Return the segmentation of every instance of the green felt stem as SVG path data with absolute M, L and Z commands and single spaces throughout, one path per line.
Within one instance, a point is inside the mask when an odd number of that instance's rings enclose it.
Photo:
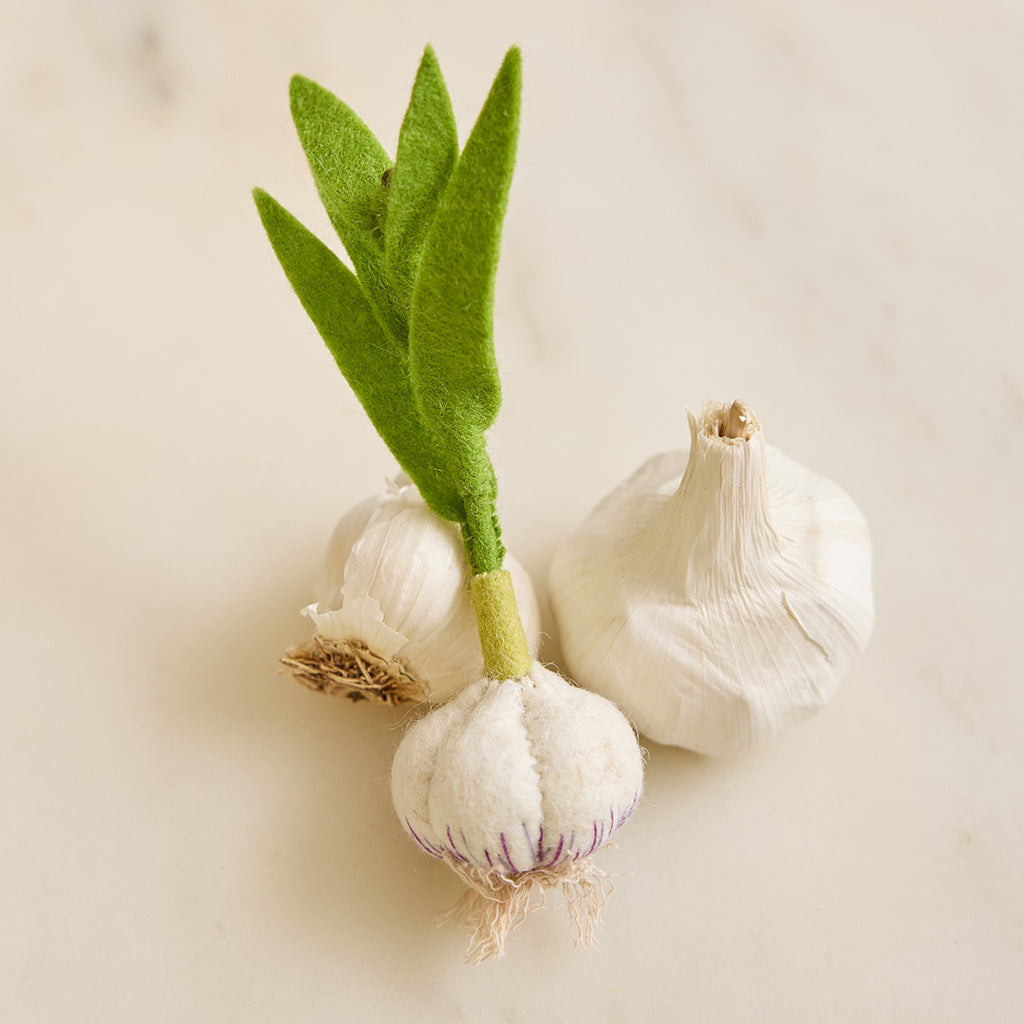
M 476 617 L 483 656 L 485 677 L 497 680 L 522 678 L 528 673 L 532 660 L 521 620 L 510 574 L 505 569 L 475 575 L 471 582 L 471 596 Z
M 462 499 L 465 516 L 462 527 L 463 538 L 468 560 L 474 573 L 484 573 L 501 569 L 506 549 L 501 541 L 501 529 L 496 510 L 496 485 L 492 484 L 479 493 L 462 493 Z

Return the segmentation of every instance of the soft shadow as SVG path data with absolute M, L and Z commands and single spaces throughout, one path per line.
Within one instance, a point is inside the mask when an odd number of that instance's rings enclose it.
M 279 654 L 312 631 L 297 612 L 309 596 L 306 572 L 287 572 L 239 582 L 237 600 L 224 603 L 221 616 L 204 619 L 186 646 L 171 652 L 154 669 L 149 711 L 160 716 L 185 757 L 200 756 L 239 788 L 239 817 L 224 821 L 224 830 L 252 829 L 252 849 L 238 866 L 257 914 L 272 925 L 280 943 L 299 957 L 326 950 L 344 960 L 347 970 L 378 974 L 382 963 L 402 963 L 402 975 L 388 983 L 411 994 L 461 966 L 467 935 L 455 925 L 439 927 L 438 918 L 460 897 L 461 885 L 445 866 L 424 856 L 405 836 L 392 810 L 387 781 L 394 752 L 407 724 L 420 712 L 352 702 L 307 691 L 278 669 Z M 657 820 L 698 806 L 721 780 L 739 770 L 739 764 L 645 741 L 649 754 L 646 796 L 629 834 L 658 833 Z M 565 911 L 554 898 L 550 911 L 527 923 L 511 943 L 557 955 L 568 946 Z M 253 802 L 260 807 L 254 827 Z
M 219 621 L 209 622 L 204 633 L 193 637 L 183 665 L 164 664 L 161 675 L 166 685 L 158 698 L 169 725 L 182 730 L 183 743 L 194 747 L 199 734 L 215 765 L 230 757 L 252 767 L 253 785 L 265 785 L 267 827 L 255 835 L 267 838 L 265 849 L 253 853 L 245 867 L 251 871 L 251 897 L 296 947 L 296 956 L 308 948 L 327 946 L 373 971 L 400 952 L 406 969 L 452 959 L 451 945 L 461 952 L 463 938 L 456 928 L 448 942 L 437 942 L 436 917 L 458 897 L 458 882 L 444 866 L 422 855 L 405 836 L 393 812 L 387 781 L 393 754 L 406 726 L 423 709 L 392 708 L 313 693 L 293 681 L 277 664 L 284 650 L 312 633 L 297 611 L 308 599 L 310 580 L 297 574 L 252 581 L 240 590 L 247 598 L 231 604 Z M 225 823 L 228 828 L 245 827 L 242 820 Z

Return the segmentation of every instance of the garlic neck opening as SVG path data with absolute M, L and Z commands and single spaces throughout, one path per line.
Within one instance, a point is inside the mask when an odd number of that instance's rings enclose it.
M 705 429 L 713 430 L 716 436 L 731 440 L 749 441 L 756 432 L 760 430 L 760 425 L 749 406 L 737 399 L 729 406 L 717 406 L 708 416 Z
M 763 434 L 755 414 L 744 402 L 705 403 L 698 418 L 688 413 L 692 440 L 687 466 L 677 491 L 668 499 L 646 533 L 651 558 L 676 585 L 682 585 L 688 595 L 706 594 L 708 589 L 732 589 L 750 581 L 767 558 L 779 551 L 779 539 L 771 523 L 766 474 L 767 455 Z

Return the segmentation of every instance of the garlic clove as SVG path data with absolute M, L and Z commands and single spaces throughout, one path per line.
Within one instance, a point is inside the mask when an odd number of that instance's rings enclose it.
M 337 523 L 329 540 L 324 565 L 314 585 L 314 604 L 328 607 L 337 603 L 334 599 L 344 584 L 344 571 L 349 555 L 375 512 L 388 498 L 388 494 L 376 494 L 366 499 L 346 512 Z M 390 494 L 394 494 L 397 490 L 389 480 Z
M 639 798 L 643 781 L 643 757 L 631 726 L 614 705 L 595 694 L 574 687 L 552 671 L 534 663 L 524 679 L 481 679 L 465 689 L 452 701 L 412 725 L 396 752 L 390 785 L 396 812 L 412 839 L 429 855 L 446 861 L 470 888 L 452 915 L 474 928 L 468 959 L 478 960 L 501 954 L 506 934 L 534 907 L 547 889 L 560 887 L 568 901 L 579 941 L 590 942 L 605 895 L 602 872 L 588 859 L 628 820 Z
M 759 422 L 747 406 L 706 403 L 699 418 L 690 415 L 691 449 L 655 456 L 603 500 L 556 555 L 550 573 L 551 596 L 568 667 L 580 683 L 617 702 L 645 734 L 656 740 L 711 754 L 738 753 L 772 737 L 826 705 L 856 654 L 866 646 L 873 624 L 870 533 L 861 512 L 840 488 L 766 445 Z
M 394 702 L 408 700 L 445 701 L 482 673 L 483 663 L 469 590 L 472 573 L 466 562 L 458 525 L 444 520 L 428 508 L 414 486 L 397 483 L 388 494 L 367 499 L 344 516 L 334 530 L 317 590 L 318 602 L 303 610 L 317 628 L 312 640 L 289 651 L 282 660 L 300 682 L 321 692 Z M 523 567 L 509 555 L 505 563 L 513 579 L 521 616 L 532 653 L 538 649 L 540 629 L 540 613 L 532 583 Z

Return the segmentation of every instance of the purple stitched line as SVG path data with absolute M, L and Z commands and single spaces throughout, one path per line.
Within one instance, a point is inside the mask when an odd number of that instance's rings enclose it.
M 406 826 L 408 830 L 417 843 L 430 855 L 441 860 L 441 855 L 436 849 L 421 838 L 412 827 L 408 820 L 409 819 L 405 819 Z
M 508 866 L 513 873 L 519 873 L 511 858 L 508 849 L 504 832 L 500 833 L 501 844 Z
M 424 840 L 420 837 L 416 831 L 411 825 L 407 817 L 405 821 L 407 829 L 416 842 L 429 852 L 433 853 L 433 851 Z
M 459 860 L 468 863 L 468 858 L 462 855 L 461 853 L 457 848 L 454 840 L 452 836 L 450 826 L 446 830 L 449 841 L 451 845 L 450 850 L 455 857 Z
M 491 857 L 488 850 L 486 848 L 484 851 L 487 862 L 489 866 L 493 869 L 494 865 Z
M 549 867 L 557 863 L 561 855 L 565 841 L 564 835 L 560 835 L 560 840 L 554 855 L 544 866 Z
M 634 793 L 633 801 L 619 822 L 620 827 L 630 818 L 638 803 L 640 794 L 639 790 Z
M 537 856 L 534 863 L 538 863 L 543 860 L 543 838 L 544 832 L 543 825 L 541 825 L 537 847 Z
M 593 853 L 597 846 L 597 823 L 598 822 L 594 821 L 593 826 L 593 842 L 590 848 L 585 856 L 589 856 Z

